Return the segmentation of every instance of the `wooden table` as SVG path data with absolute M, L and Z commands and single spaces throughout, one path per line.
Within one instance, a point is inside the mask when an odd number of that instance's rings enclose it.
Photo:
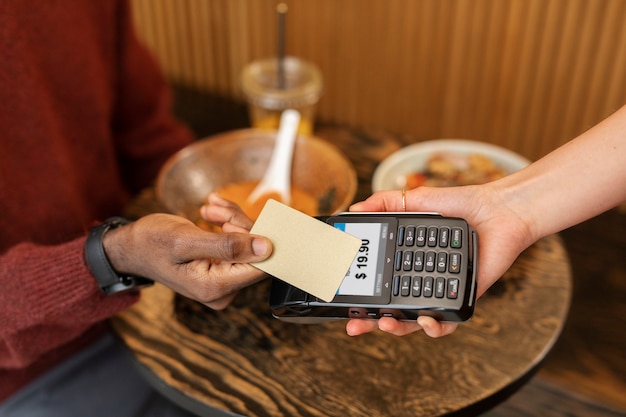
M 140 369 L 152 384 L 165 395 L 199 415 L 216 416 L 363 416 L 371 417 L 434 416 L 476 413 L 526 380 L 539 365 L 558 337 L 567 316 L 572 289 L 568 258 L 560 237 L 553 235 L 541 240 L 524 252 L 509 271 L 479 300 L 472 320 L 460 326 L 454 334 L 440 339 L 430 339 L 421 332 L 399 338 L 379 332 L 353 337 L 346 336 L 344 321 L 317 325 L 289 324 L 272 318 L 268 304 L 268 282 L 244 290 L 230 307 L 220 312 L 213 312 L 198 305 L 182 302 L 170 289 L 157 285 L 144 291 L 140 302 L 113 320 L 115 328 L 136 359 Z M 367 196 L 372 171 L 378 161 L 403 144 L 401 138 L 348 133 L 342 130 L 329 129 L 318 133 L 336 144 L 355 162 L 361 184 L 358 199 Z M 175 301 L 197 311 L 185 325 L 176 319 Z M 150 202 L 149 191 L 141 198 Z M 361 148 L 358 157 L 349 153 Z

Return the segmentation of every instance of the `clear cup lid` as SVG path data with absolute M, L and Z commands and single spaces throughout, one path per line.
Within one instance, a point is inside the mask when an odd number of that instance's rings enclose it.
M 323 85 L 321 72 L 315 64 L 293 57 L 287 57 L 283 60 L 284 76 L 284 88 L 281 88 L 279 80 L 279 67 L 277 58 L 254 61 L 246 66 L 242 72 L 241 80 L 243 92 L 249 103 L 267 109 L 280 110 L 288 108 L 299 108 L 316 103 L 321 95 Z

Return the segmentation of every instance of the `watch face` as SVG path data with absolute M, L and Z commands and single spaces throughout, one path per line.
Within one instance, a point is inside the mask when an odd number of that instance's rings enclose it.
M 142 288 L 153 285 L 153 281 L 145 278 L 139 277 L 133 277 L 127 276 L 125 277 L 119 277 L 120 281 L 115 284 L 102 289 L 105 293 L 109 295 L 134 291 L 136 291 Z

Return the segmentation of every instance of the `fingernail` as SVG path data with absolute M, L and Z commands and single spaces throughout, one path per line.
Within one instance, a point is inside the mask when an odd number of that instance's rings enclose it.
M 220 195 L 216 192 L 211 192 L 208 197 L 208 200 L 214 203 L 223 203 L 224 201 L 224 200 L 221 195 Z
M 270 246 L 266 240 L 266 239 L 259 238 L 255 238 L 254 240 L 253 238 L 252 246 L 254 254 L 258 256 L 264 256 L 268 254 L 270 249 Z

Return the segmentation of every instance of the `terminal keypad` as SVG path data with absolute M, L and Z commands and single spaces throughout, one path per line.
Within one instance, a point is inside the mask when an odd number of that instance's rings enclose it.
M 459 291 L 462 260 L 463 229 L 435 226 L 413 225 L 404 225 L 399 227 L 396 245 L 397 249 L 395 254 L 393 296 L 456 299 Z

